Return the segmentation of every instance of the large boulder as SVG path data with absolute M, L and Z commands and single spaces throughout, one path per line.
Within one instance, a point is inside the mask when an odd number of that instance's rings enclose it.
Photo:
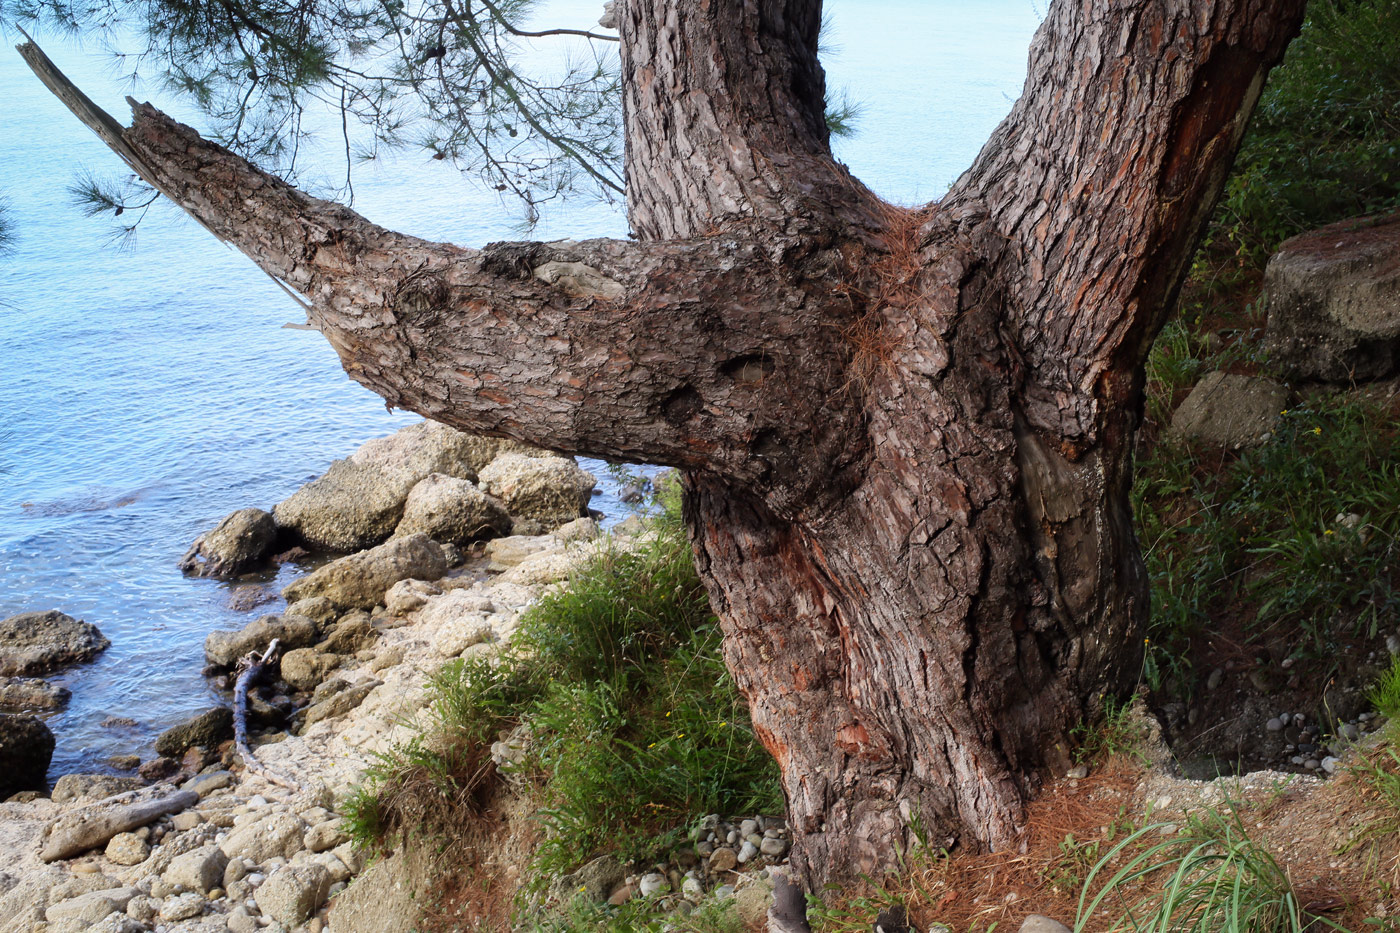
M 571 522 L 586 514 L 592 491 L 596 483 L 595 477 L 579 468 L 572 458 L 556 457 L 529 457 L 514 453 L 506 453 L 498 456 L 480 472 L 479 481 L 482 490 L 499 500 L 511 515 L 539 521 L 547 528 L 554 528 Z
M 111 644 L 95 626 L 55 610 L 19 614 L 0 621 L 0 676 L 29 676 L 46 673 L 67 664 L 89 660 Z
M 1268 437 L 1288 401 L 1288 392 L 1282 385 L 1265 378 L 1219 372 L 1212 372 L 1200 380 L 1173 415 L 1170 432 L 1173 436 L 1192 439 L 1208 444 L 1234 449 L 1257 445 Z
M 283 651 L 312 645 L 319 636 L 319 630 L 315 622 L 305 617 L 289 614 L 282 616 L 270 615 L 261 617 L 238 631 L 215 631 L 206 636 L 205 655 L 208 662 L 219 667 L 232 667 L 246 654 L 265 651 L 274 638 L 279 640 L 279 646 Z
M 55 745 L 54 737 L 46 725 L 35 717 L 22 715 L 0 714 L 0 801 L 21 790 L 43 789 Z
M 1400 369 L 1400 218 L 1400 214 L 1346 221 L 1295 237 L 1282 244 L 1267 266 L 1264 285 L 1268 300 L 1268 320 L 1264 342 L 1271 366 L 1290 377 L 1344 383 L 1385 378 Z
M 422 533 L 392 540 L 372 549 L 335 560 L 284 588 L 283 594 L 289 603 L 310 597 L 322 596 L 341 609 L 370 609 L 382 601 L 387 590 L 396 582 L 406 579 L 436 580 L 447 574 L 448 565 L 442 547 Z
M 509 533 L 513 520 L 499 501 L 483 492 L 470 480 L 435 473 L 428 476 L 414 486 L 407 499 L 402 518 L 395 530 L 395 536 L 400 537 L 421 532 L 442 543 L 465 544 L 473 541 L 493 538 Z
M 272 515 L 260 509 L 246 508 L 234 512 L 225 518 L 213 529 L 197 538 L 179 564 L 181 570 L 192 575 L 227 579 L 242 573 L 264 558 L 272 550 L 277 534 L 277 527 Z
M 433 472 L 475 482 L 479 471 L 503 449 L 540 456 L 546 453 L 514 442 L 471 436 L 434 422 L 425 421 L 408 427 L 388 437 L 369 441 L 348 459 L 335 461 L 324 476 L 312 481 L 273 508 L 276 524 L 291 531 L 304 543 L 315 549 L 349 552 L 371 547 L 389 538 L 400 521 L 410 490 Z

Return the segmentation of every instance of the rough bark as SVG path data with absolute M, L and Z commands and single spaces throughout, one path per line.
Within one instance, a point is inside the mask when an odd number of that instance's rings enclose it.
M 156 186 L 303 296 L 352 376 L 396 404 L 460 427 L 568 451 L 681 466 L 696 557 L 726 632 L 725 651 L 762 738 L 781 764 L 799 874 L 809 886 L 888 866 L 917 821 L 941 844 L 999 848 L 1015 844 L 1026 800 L 1064 759 L 1067 732 L 1101 693 L 1126 689 L 1138 675 L 1146 594 L 1127 498 L 1145 354 L 1174 296 L 1262 83 L 1300 23 L 1304 0 L 1058 0 L 1034 42 L 1025 94 L 971 169 L 941 202 L 912 212 L 884 206 L 830 158 L 820 120 L 822 76 L 814 55 L 818 0 L 756 0 L 743 4 L 629 0 L 621 13 L 629 207 L 639 243 L 499 244 L 473 251 L 401 236 L 287 187 L 144 105 L 112 142 Z

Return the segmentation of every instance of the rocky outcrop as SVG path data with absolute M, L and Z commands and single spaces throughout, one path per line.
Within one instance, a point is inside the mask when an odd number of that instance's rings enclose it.
M 1283 386 L 1271 380 L 1258 377 L 1214 372 L 1203 377 L 1173 415 L 1170 432 L 1175 437 L 1192 439 L 1208 444 L 1234 449 L 1254 446 L 1266 440 L 1288 402 L 1288 392 Z
M 246 654 L 264 651 L 275 637 L 283 650 L 309 646 L 319 637 L 318 627 L 311 619 L 290 614 L 283 616 L 270 615 L 261 617 L 238 631 L 213 631 L 205 639 L 205 657 L 210 664 L 225 668 L 231 667 Z
M 441 547 L 424 534 L 414 534 L 403 538 L 397 538 L 377 547 L 333 561 L 285 588 L 283 594 L 289 603 L 310 597 L 322 596 L 341 609 L 370 609 L 382 601 L 387 590 L 400 580 L 411 579 L 436 580 L 447 572 L 447 563 Z
M 1384 217 L 1349 220 L 1295 237 L 1282 244 L 1267 266 L 1264 285 L 1268 301 L 1268 321 L 1264 341 L 1271 367 L 1292 378 L 1348 383 L 1384 378 L 1400 370 L 1400 213 Z
M 389 538 L 401 520 L 410 491 L 421 481 L 433 473 L 470 481 L 503 449 L 521 456 L 540 456 L 546 453 L 517 443 L 473 436 L 427 420 L 408 427 L 388 437 L 369 441 L 348 459 L 335 461 L 323 476 L 307 484 L 272 510 L 276 523 L 313 549 L 348 552 L 369 548 Z
M 579 468 L 572 458 L 552 457 L 529 457 L 519 454 L 507 453 L 496 457 L 480 474 L 479 483 L 482 490 L 498 499 L 512 516 L 536 520 L 548 528 L 558 527 L 585 516 L 596 478 Z
M 48 766 L 52 758 L 55 742 L 52 733 L 43 722 L 32 716 L 8 714 L 0 714 L 0 800 L 19 791 L 44 788 Z
M 19 614 L 0 621 L 0 676 L 29 676 L 43 674 L 67 664 L 89 660 L 111 645 L 95 626 L 55 610 Z
M 466 544 L 475 541 L 493 538 L 510 533 L 512 518 L 499 501 L 483 492 L 471 481 L 434 473 L 421 480 L 411 491 L 405 504 L 403 516 L 395 531 L 396 538 L 422 532 L 440 543 Z
M 180 569 L 186 573 L 198 576 L 226 579 L 239 575 L 257 564 L 271 551 L 277 536 L 277 527 L 272 515 L 260 509 L 246 508 L 234 512 L 222 520 L 215 528 L 196 539 L 180 563 Z

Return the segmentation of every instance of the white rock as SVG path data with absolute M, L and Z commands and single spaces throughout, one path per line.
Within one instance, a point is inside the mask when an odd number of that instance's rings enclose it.
M 639 889 L 642 897 L 649 897 L 664 893 L 669 892 L 670 886 L 665 876 L 657 872 L 653 872 L 642 876 L 639 882 Z
M 160 909 L 160 918 L 168 922 L 176 922 L 193 918 L 203 913 L 207 902 L 202 895 L 191 892 L 170 898 L 163 902 Z

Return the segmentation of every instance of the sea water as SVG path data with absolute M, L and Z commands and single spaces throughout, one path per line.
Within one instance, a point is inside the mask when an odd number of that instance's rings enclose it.
M 349 380 L 319 333 L 282 327 L 304 320 L 299 308 L 251 263 L 172 210 L 155 208 L 124 247 L 111 243 L 112 218 L 85 219 L 67 190 L 80 174 L 120 175 L 122 164 L 45 90 L 10 47 L 21 37 L 12 32 L 0 53 L 0 195 L 8 200 L 18 239 L 13 252 L 0 259 L 0 615 L 54 608 L 96 624 L 113 643 L 97 660 L 51 677 L 73 691 L 67 707 L 46 717 L 58 740 L 50 775 L 101 770 L 116 753 L 149 756 L 156 733 L 222 700 L 201 675 L 203 638 L 211 630 L 239 627 L 276 603 L 248 612 L 232 603 L 248 586 L 184 577 L 175 566 L 193 538 L 239 507 L 270 507 L 363 442 L 415 421 Z M 857 136 L 836 142 L 835 153 L 882 196 L 905 205 L 935 199 L 966 168 L 1021 89 L 1029 40 L 1042 14 L 1034 0 L 830 0 L 825 64 L 830 85 L 864 104 Z M 422 153 L 406 153 L 355 169 L 355 209 L 384 226 L 468 246 L 521 237 L 519 208 Z M 157 85 L 130 85 L 117 79 L 102 48 L 40 36 L 49 56 L 99 104 L 124 121 L 128 93 L 199 127 L 199 115 Z M 626 235 L 621 206 L 583 200 L 546 207 L 534 239 Z M 543 10 L 540 20 L 582 26 L 595 20 L 602 2 L 558 1 Z M 344 166 L 330 155 L 301 176 L 308 187 L 333 187 Z M 626 513 L 601 464 L 587 462 L 607 488 L 593 504 L 614 519 Z M 251 584 L 272 594 L 291 578 L 286 568 Z

